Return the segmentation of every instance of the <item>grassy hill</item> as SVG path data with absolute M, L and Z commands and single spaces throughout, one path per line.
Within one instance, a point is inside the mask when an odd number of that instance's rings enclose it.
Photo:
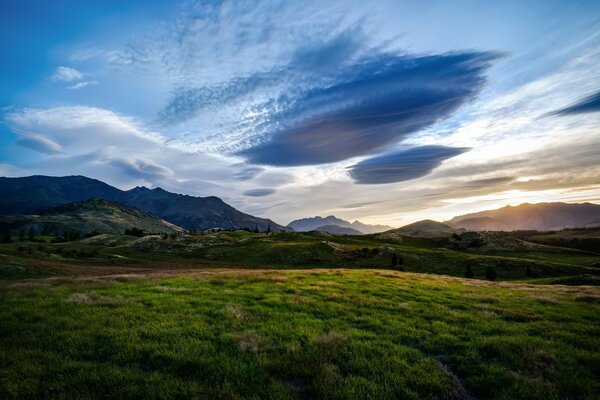
M 32 230 L 37 234 L 60 236 L 64 236 L 70 233 L 76 233 L 80 235 L 85 235 L 94 233 L 122 234 L 125 230 L 134 228 L 142 230 L 147 233 L 182 233 L 183 229 L 143 211 L 105 200 L 96 199 L 86 201 L 66 204 L 45 210 L 37 215 L 5 216 L 0 216 L 0 225 L 7 226 L 15 233 L 19 231 L 28 232 Z
M 449 237 L 456 233 L 462 232 L 461 230 L 440 222 L 429 220 L 423 220 L 402 227 L 384 232 L 379 235 L 384 236 L 402 235 L 429 238 L 438 238 Z

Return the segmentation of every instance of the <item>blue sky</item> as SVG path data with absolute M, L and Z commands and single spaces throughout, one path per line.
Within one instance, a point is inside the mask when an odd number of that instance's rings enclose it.
M 398 225 L 423 218 L 446 219 L 462 213 L 522 202 L 600 200 L 600 105 L 600 3 L 593 1 L 506 1 L 487 4 L 479 1 L 278 2 L 114 1 L 3 1 L 0 16 L 0 123 L 0 174 L 7 176 L 84 174 L 123 188 L 143 185 L 202 196 L 216 195 L 244 211 L 286 223 L 297 217 L 334 214 L 343 218 Z

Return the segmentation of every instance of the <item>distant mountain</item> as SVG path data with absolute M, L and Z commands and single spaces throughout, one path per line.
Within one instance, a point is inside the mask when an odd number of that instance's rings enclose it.
M 559 230 L 565 228 L 600 226 L 600 205 L 589 203 L 573 204 L 556 202 L 554 203 L 522 204 L 518 206 L 508 206 L 498 209 L 479 212 L 456 217 L 446 222 L 455 227 L 478 231 L 493 230 L 501 231 L 524 230 Z
M 439 238 L 452 236 L 453 234 L 462 232 L 460 230 L 443 223 L 431 220 L 423 220 L 402 227 L 384 232 L 384 234 L 397 234 L 411 236 L 430 238 Z
M 346 227 L 341 227 L 337 225 L 326 225 L 318 227 L 313 231 L 325 232 L 335 234 L 358 235 L 362 235 L 363 233 L 355 229 Z
M 182 232 L 183 229 L 141 210 L 105 200 L 97 199 L 93 199 L 82 202 L 70 203 L 45 210 L 36 215 L 20 215 L 0 216 L 0 225 L 7 226 L 13 231 L 21 230 L 28 232 L 31 228 L 37 234 L 47 234 L 60 236 L 71 232 L 85 235 L 93 232 L 115 234 L 123 234 L 125 230 L 134 228 L 141 229 L 147 233 L 171 233 Z
M 259 218 L 241 212 L 230 206 L 217 197 L 196 197 L 168 192 L 160 188 L 152 189 L 138 187 L 127 191 L 123 191 L 98 180 L 80 176 L 55 177 L 41 176 L 31 176 L 20 178 L 0 178 L 0 215 L 35 214 L 46 208 L 96 198 L 117 202 L 149 212 L 169 222 L 189 230 L 200 230 L 212 228 L 235 229 L 247 228 L 265 231 L 270 226 L 271 230 L 276 231 L 288 229 L 268 219 Z
M 348 221 L 340 219 L 332 215 L 325 217 L 316 216 L 316 217 L 298 219 L 291 222 L 286 226 L 297 231 L 310 231 L 317 230 L 317 228 L 324 226 L 329 226 L 334 225 L 343 228 L 350 228 L 355 230 L 362 234 L 367 234 L 385 231 L 394 228 L 386 225 L 370 225 L 362 223 L 359 221 L 355 221 L 351 223 Z

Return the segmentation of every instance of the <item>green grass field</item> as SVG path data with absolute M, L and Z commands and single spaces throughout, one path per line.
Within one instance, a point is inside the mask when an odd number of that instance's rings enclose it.
M 488 282 L 402 272 L 346 270 L 266 271 L 234 270 L 203 272 L 174 277 L 150 277 L 130 276 L 5 282 L 0 289 L 0 397 L 8 399 L 39 398 L 173 399 L 177 398 L 222 399 L 369 398 L 373 399 L 474 398 L 533 399 L 598 398 L 600 383 L 600 291 L 594 287 L 565 287 Z
M 464 399 L 487 398 L 512 399 L 597 399 L 600 387 L 600 256 L 568 249 L 530 252 L 499 252 L 491 254 L 450 250 L 429 239 L 403 237 L 385 240 L 378 237 L 285 233 L 267 235 L 244 232 L 228 232 L 173 238 L 116 236 L 104 235 L 60 244 L 46 241 L 0 244 L 0 399 Z M 498 273 L 496 283 L 484 279 L 485 269 L 492 265 Z M 462 279 L 467 264 L 472 267 L 476 279 Z M 401 257 L 403 264 L 392 269 L 392 254 Z M 526 275 L 526 267 L 535 271 L 536 277 Z

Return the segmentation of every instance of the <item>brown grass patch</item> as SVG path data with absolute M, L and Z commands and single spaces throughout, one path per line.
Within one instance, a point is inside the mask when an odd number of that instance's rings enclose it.
M 320 335 L 316 338 L 316 342 L 320 349 L 321 353 L 323 357 L 326 361 L 331 361 L 335 359 L 339 354 L 342 348 L 346 343 L 346 337 L 340 333 L 334 330 L 331 330 Z
M 258 335 L 253 331 L 250 331 L 235 336 L 234 339 L 240 351 L 254 353 L 265 351 L 267 347 L 266 341 Z

